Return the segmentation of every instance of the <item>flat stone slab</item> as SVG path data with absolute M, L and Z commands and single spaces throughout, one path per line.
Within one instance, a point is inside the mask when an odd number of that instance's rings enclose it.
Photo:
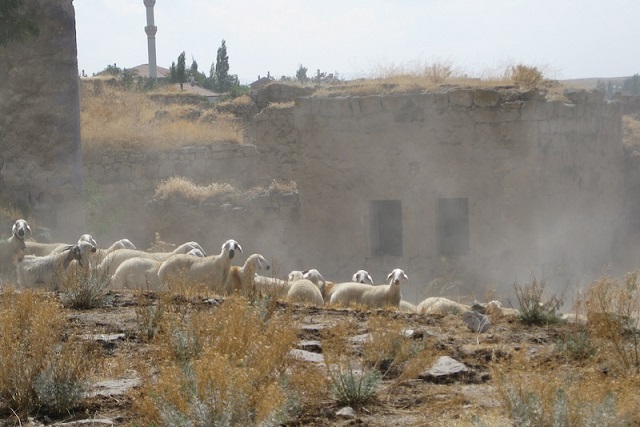
M 126 393 L 131 389 L 140 385 L 142 381 L 138 378 L 122 378 L 124 379 L 106 380 L 94 384 L 88 395 L 92 397 L 97 396 L 107 397 L 124 395 Z
M 316 353 L 304 350 L 297 349 L 293 349 L 288 353 L 292 356 L 300 360 L 312 363 L 324 363 L 324 359 L 323 355 Z

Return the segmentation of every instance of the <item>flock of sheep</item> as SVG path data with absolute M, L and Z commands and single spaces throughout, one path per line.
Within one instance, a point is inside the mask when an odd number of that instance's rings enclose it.
M 127 239 L 122 239 L 105 249 L 99 249 L 94 239 L 88 234 L 82 235 L 76 244 L 54 243 L 38 243 L 29 238 L 31 229 L 26 220 L 20 219 L 14 223 L 10 238 L 0 241 L 0 281 L 15 281 L 20 288 L 40 287 L 50 290 L 59 290 L 72 269 L 84 269 L 91 274 L 98 274 L 109 279 L 109 287 L 113 289 L 134 289 L 157 290 L 170 289 L 178 284 L 203 285 L 220 295 L 237 293 L 245 295 L 260 293 L 295 303 L 319 306 L 327 305 L 344 306 L 356 305 L 371 308 L 395 308 L 402 311 L 438 314 L 457 314 L 472 310 L 469 306 L 441 297 L 427 298 L 416 306 L 402 299 L 400 282 L 409 278 L 402 269 L 396 268 L 388 274 L 386 284 L 375 285 L 369 273 L 363 270 L 356 271 L 350 282 L 337 283 L 325 280 L 318 270 L 293 271 L 283 280 L 260 274 L 271 269 L 268 261 L 260 254 L 251 254 L 242 266 L 231 265 L 236 252 L 243 252 L 240 244 L 234 240 L 227 240 L 222 246 L 220 254 L 208 255 L 197 242 L 184 243 L 171 252 L 151 252 L 139 250 Z M 492 302 L 494 308 L 500 309 L 499 302 Z

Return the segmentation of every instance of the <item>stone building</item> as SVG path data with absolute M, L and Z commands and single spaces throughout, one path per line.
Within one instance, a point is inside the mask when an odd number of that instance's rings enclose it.
M 20 41 L 12 42 L 0 49 L 0 152 L 4 158 L 4 165 L 1 171 L 5 184 L 6 199 L 11 201 L 9 208 L 16 207 L 39 223 L 48 225 L 58 233 L 59 237 L 85 227 L 82 199 L 82 160 L 80 142 L 79 86 L 75 32 L 75 13 L 71 0 L 41 0 L 22 2 L 39 29 L 39 36 Z

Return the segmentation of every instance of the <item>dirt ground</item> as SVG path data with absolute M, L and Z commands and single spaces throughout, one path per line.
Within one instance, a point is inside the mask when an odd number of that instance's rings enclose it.
M 425 360 L 424 373 L 428 372 L 431 364 L 440 356 L 448 356 L 465 365 L 468 371 L 461 375 L 445 375 L 440 377 L 420 375 L 399 383 L 393 379 L 383 379 L 376 402 L 355 409 L 354 416 L 344 417 L 337 413 L 343 408 L 330 399 L 306 407 L 298 417 L 287 424 L 293 426 L 339 426 L 353 425 L 380 426 L 511 425 L 497 388 L 498 383 L 492 368 L 495 364 L 506 364 L 523 356 L 533 368 L 555 365 L 553 351 L 559 338 L 575 332 L 576 325 L 568 324 L 546 327 L 525 326 L 514 318 L 493 318 L 491 329 L 481 334 L 470 331 L 463 322 L 460 315 L 439 316 L 385 311 L 376 313 L 404 322 L 408 339 L 422 340 L 430 357 Z M 135 413 L 131 391 L 140 385 L 140 375 L 136 365 L 150 350 L 148 341 L 141 340 L 135 311 L 142 294 L 125 291 L 111 294 L 113 301 L 110 306 L 89 310 L 74 310 L 69 312 L 69 332 L 95 342 L 103 357 L 102 376 L 102 381 L 94 386 L 91 397 L 86 400 L 81 413 L 75 413 L 66 420 L 93 419 L 95 425 L 115 425 L 132 426 L 146 425 Z M 367 334 L 367 320 L 375 313 L 348 309 L 337 309 L 291 306 L 293 317 L 299 329 L 300 349 L 320 354 L 322 348 L 312 344 L 320 339 L 320 330 L 355 318 L 359 334 Z M 221 300 L 190 301 L 189 306 L 215 310 Z M 33 425 L 47 424 L 47 419 L 33 419 Z M 148 301 L 154 294 L 147 294 L 144 298 Z M 107 380 L 119 380 L 111 384 Z

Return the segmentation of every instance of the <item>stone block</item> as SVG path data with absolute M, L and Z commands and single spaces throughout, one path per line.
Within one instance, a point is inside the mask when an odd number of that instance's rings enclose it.
M 467 108 L 473 105 L 474 94 L 472 90 L 466 89 L 456 89 L 448 92 L 449 101 L 450 107 L 462 107 Z
M 448 109 L 449 107 L 449 97 L 447 93 L 448 92 L 436 92 L 434 96 L 434 103 L 437 109 Z
M 481 107 L 492 107 L 498 105 L 500 101 L 501 97 L 499 92 L 495 90 L 483 89 L 478 89 L 474 91 L 473 102 L 476 106 Z

